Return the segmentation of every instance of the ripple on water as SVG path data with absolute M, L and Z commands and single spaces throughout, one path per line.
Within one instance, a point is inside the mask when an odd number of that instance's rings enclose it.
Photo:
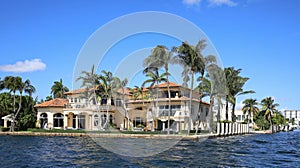
M 285 132 L 276 134 L 258 135 L 236 136 L 221 138 L 208 139 L 200 142 L 195 141 L 181 140 L 178 144 L 167 150 L 159 153 L 153 156 L 135 158 L 122 156 L 108 151 L 100 146 L 89 138 L 79 137 L 44 137 L 22 136 L 0 136 L 0 167 L 93 167 L 298 167 L 300 162 L 300 132 Z M 151 146 L 136 148 L 129 148 L 133 150 L 153 150 Z

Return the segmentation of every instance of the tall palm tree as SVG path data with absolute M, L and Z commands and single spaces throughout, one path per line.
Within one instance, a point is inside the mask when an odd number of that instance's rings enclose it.
M 272 114 L 276 112 L 278 110 L 276 109 L 279 105 L 279 104 L 274 102 L 274 99 L 272 97 L 268 97 L 266 98 L 265 98 L 261 101 L 262 109 L 264 112 L 265 116 L 270 123 L 270 127 L 272 134 L 273 132 L 273 127 L 272 118 Z
M 53 94 L 53 97 L 56 98 L 66 98 L 66 94 L 65 96 L 64 93 L 69 91 L 68 87 L 64 86 L 61 78 L 59 81 L 55 81 L 51 88 L 51 94 Z
M 259 112 L 259 108 L 257 107 L 258 103 L 256 99 L 246 99 L 243 101 L 244 107 L 243 105 L 242 111 L 243 111 L 245 115 L 246 113 L 248 117 L 247 118 L 247 122 L 249 125 L 249 120 L 252 124 L 253 122 L 253 116 Z
M 168 100 L 169 109 L 168 114 L 168 128 L 167 133 L 170 134 L 170 124 L 171 106 L 171 97 L 169 81 L 169 64 L 173 63 L 173 53 L 166 48 L 168 47 L 161 45 L 157 45 L 152 51 L 151 55 L 147 57 L 144 61 L 144 66 L 150 68 L 161 68 L 163 67 L 165 71 L 167 84 Z
M 125 95 L 125 90 L 126 86 L 128 83 L 128 79 L 126 78 L 122 80 L 116 77 L 115 78 L 115 84 L 117 89 L 121 89 L 121 95 L 122 105 L 125 112 L 125 114 L 124 118 L 127 119 L 128 125 L 130 122 L 129 114 L 128 112 L 126 104 Z
M 194 77 L 195 73 L 200 73 L 202 77 L 203 76 L 205 71 L 205 61 L 203 56 L 201 53 L 205 48 L 206 47 L 205 40 L 199 40 L 199 41 L 196 46 L 193 46 L 187 43 L 188 42 L 183 42 L 180 46 L 176 48 L 178 54 L 175 58 L 174 62 L 183 65 L 184 69 L 186 70 L 186 74 L 183 75 L 187 76 L 190 72 L 191 76 L 190 96 L 190 101 L 189 105 L 190 111 L 189 113 L 188 134 L 190 133 L 191 125 L 192 102 L 193 97 L 194 81 Z
M 228 67 L 230 68 L 225 68 L 224 70 L 226 78 L 226 101 L 226 120 L 228 120 L 228 103 L 230 102 L 232 105 L 232 122 L 235 122 L 236 119 L 235 114 L 236 97 L 240 95 L 255 93 L 253 90 L 244 91 L 243 88 L 243 87 L 245 84 L 249 79 L 249 78 L 240 76 L 241 69 L 239 69 L 235 70 L 234 67 Z
M 156 102 L 154 104 L 155 112 L 156 113 L 152 115 L 153 117 L 157 114 L 158 102 L 158 96 L 159 98 L 158 89 L 160 88 L 156 87 L 157 88 L 153 87 L 156 85 L 156 86 L 160 83 L 168 80 L 164 77 L 168 74 L 165 73 L 159 74 L 158 68 L 156 67 L 150 67 L 152 68 L 147 68 L 142 72 L 147 75 L 145 76 L 149 78 L 147 79 L 143 82 L 141 87 L 144 88 L 146 84 L 150 83 L 149 89 L 152 93 L 155 89 L 156 95 Z M 154 95 L 153 93 L 152 95 Z
M 97 87 L 97 92 L 95 93 L 101 97 L 101 99 L 107 100 L 106 101 L 106 106 L 107 104 L 106 113 L 106 120 L 104 124 L 104 128 L 108 128 L 108 114 L 111 104 L 113 94 L 117 92 L 118 90 L 118 82 L 116 81 L 120 80 L 116 77 L 114 77 L 112 73 L 108 71 L 102 70 L 102 75 L 100 75 L 98 79 L 99 81 L 99 83 Z
M 32 85 L 31 84 L 30 80 L 27 79 L 24 83 L 24 90 L 27 94 L 28 93 L 29 96 L 32 97 L 32 94 L 35 93 L 36 90 L 34 86 Z
M 29 80 L 27 80 L 24 82 L 23 82 L 21 77 L 17 76 L 18 77 L 10 76 L 6 76 L 4 80 L 4 87 L 12 92 L 13 92 L 13 110 L 14 116 L 13 114 L 13 119 L 11 127 L 11 131 L 13 132 L 15 128 L 15 121 L 17 116 L 21 109 L 22 105 L 22 96 L 23 92 L 31 94 L 35 92 L 35 88 L 31 85 Z M 19 93 L 19 103 L 17 111 L 16 110 L 16 94 L 17 90 Z

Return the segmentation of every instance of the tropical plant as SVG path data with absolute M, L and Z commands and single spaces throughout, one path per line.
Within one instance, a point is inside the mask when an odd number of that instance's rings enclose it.
M 184 71 L 183 72 L 183 77 L 185 80 L 189 80 L 189 77 L 185 77 L 189 74 L 191 75 L 190 96 L 189 109 L 188 130 L 187 132 L 189 135 L 191 128 L 192 115 L 191 117 L 192 109 L 192 103 L 193 95 L 194 83 L 194 79 L 195 73 L 200 73 L 202 77 L 203 77 L 205 70 L 205 60 L 202 54 L 201 53 L 205 48 L 206 47 L 205 40 L 199 40 L 199 41 L 196 46 L 193 46 L 187 43 L 188 42 L 183 42 L 180 46 L 174 49 L 175 50 L 176 50 L 178 54 L 179 55 L 175 56 L 174 62 L 183 66 Z M 197 114 L 197 119 L 198 117 L 198 112 Z
M 271 132 L 273 132 L 273 129 L 272 114 L 276 112 L 277 110 L 276 108 L 280 105 L 276 103 L 275 103 L 273 98 L 271 97 L 266 97 L 268 98 L 264 98 L 261 102 L 262 107 L 262 111 L 263 111 L 266 118 L 270 123 Z
M 247 99 L 243 101 L 244 107 L 243 105 L 242 112 L 243 110 L 244 114 L 247 114 L 247 122 L 249 125 L 249 120 L 252 124 L 253 122 L 253 116 L 257 113 L 259 112 L 259 108 L 257 107 L 258 103 L 256 99 Z
M 10 76 L 6 76 L 4 80 L 4 87 L 12 92 L 13 92 L 13 112 L 14 114 L 12 118 L 13 118 L 13 120 L 11 126 L 11 131 L 13 132 L 15 128 L 16 118 L 18 115 L 21 109 L 22 105 L 22 98 L 23 90 L 25 93 L 29 93 L 31 94 L 35 92 L 35 88 L 31 85 L 29 80 L 27 80 L 24 82 L 23 82 L 21 77 L 17 76 L 18 77 Z M 16 94 L 17 90 L 19 93 L 19 99 L 18 108 L 16 112 Z
M 66 98 L 66 95 L 64 93 L 69 91 L 68 87 L 64 86 L 61 78 L 59 81 L 54 81 L 54 83 L 51 88 L 51 94 L 53 94 L 53 97 L 56 98 Z
M 168 124 L 167 122 L 168 128 L 170 128 L 170 124 L 171 106 L 171 97 L 169 79 L 169 64 L 172 63 L 173 63 L 173 53 L 166 48 L 168 47 L 161 45 L 157 45 L 152 51 L 151 55 L 147 57 L 144 61 L 144 67 L 149 68 L 158 68 L 158 69 L 163 67 L 165 71 L 166 80 L 167 84 L 168 100 L 168 104 L 169 108 L 168 113 Z M 166 134 L 170 134 L 170 129 L 168 129 Z
M 235 112 L 236 98 L 237 96 L 256 92 L 252 91 L 253 90 L 245 91 L 243 89 L 244 84 L 249 80 L 249 78 L 240 76 L 241 69 L 234 69 L 234 67 L 228 67 L 230 68 L 225 68 L 224 70 L 226 78 L 226 120 L 228 120 L 228 103 L 230 102 L 232 105 L 232 121 L 235 122 L 236 120 Z

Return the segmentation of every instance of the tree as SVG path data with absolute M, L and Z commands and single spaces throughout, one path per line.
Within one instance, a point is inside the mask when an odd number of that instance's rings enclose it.
M 239 69 L 235 70 L 234 67 L 228 67 L 230 68 L 225 68 L 224 70 L 226 78 L 226 120 L 228 120 L 228 103 L 230 102 L 232 105 L 232 122 L 234 122 L 236 121 L 235 112 L 236 98 L 237 96 L 256 92 L 252 91 L 253 90 L 245 91 L 243 89 L 244 84 L 249 80 L 249 78 L 240 76 L 241 69 Z
M 102 100 L 104 105 L 105 104 L 107 105 L 106 112 L 106 120 L 104 124 L 104 128 L 108 128 L 108 114 L 110 107 L 112 99 L 113 93 L 116 93 L 118 90 L 118 83 L 119 79 L 116 77 L 114 77 L 112 73 L 108 71 L 102 70 L 102 75 L 100 75 L 98 79 L 99 83 L 97 87 L 96 88 L 96 94 L 101 97 L 101 102 Z
M 53 94 L 53 97 L 56 98 L 66 98 L 66 94 L 65 96 L 64 93 L 69 91 L 68 87 L 64 86 L 62 82 L 62 79 L 58 80 L 60 81 L 55 81 L 51 88 L 51 94 Z
M 200 73 L 202 77 L 203 77 L 205 70 L 205 61 L 203 56 L 201 53 L 205 48 L 206 47 L 205 40 L 200 40 L 197 44 L 196 46 L 193 46 L 187 43 L 188 42 L 183 42 L 180 47 L 175 48 L 178 54 L 175 58 L 174 60 L 176 60 L 174 62 L 183 66 L 184 68 L 183 75 L 186 76 L 190 73 L 191 75 L 190 98 L 189 109 L 188 134 L 190 133 L 191 125 L 192 102 L 193 97 L 194 81 L 194 77 L 195 73 Z M 188 79 L 190 78 L 184 77 L 184 79 Z M 197 115 L 198 117 L 198 112 Z
M 4 87 L 12 92 L 13 92 L 13 110 L 14 116 L 13 114 L 13 119 L 11 127 L 11 131 L 13 132 L 15 128 L 15 121 L 21 109 L 22 105 L 22 96 L 23 92 L 31 94 L 35 92 L 35 88 L 31 85 L 29 80 L 27 80 L 24 82 L 23 82 L 21 77 L 17 76 L 18 77 L 8 76 L 4 78 Z M 19 103 L 17 111 L 16 110 L 16 94 L 17 90 L 19 93 Z
M 259 108 L 257 107 L 258 103 L 256 99 L 247 99 L 243 101 L 244 107 L 243 105 L 242 112 L 243 110 L 244 114 L 247 114 L 247 122 L 249 125 L 249 120 L 252 124 L 253 122 L 253 116 L 257 113 L 259 112 Z
M 147 75 L 145 76 L 148 77 L 143 83 L 141 87 L 144 88 L 146 84 L 150 83 L 149 89 L 152 93 L 152 97 L 153 96 L 155 95 L 153 93 L 155 88 L 156 92 L 156 101 L 154 105 L 155 113 L 154 115 L 153 112 L 152 110 L 152 117 L 153 117 L 157 114 L 158 102 L 158 95 L 159 97 L 158 90 L 160 88 L 156 87 L 156 88 L 154 87 L 156 83 L 156 86 L 160 83 L 164 81 L 167 81 L 166 77 L 165 79 L 166 73 L 159 74 L 158 68 L 157 67 L 153 67 L 151 68 L 147 68 L 142 72 Z M 153 121 L 154 123 L 154 120 Z
M 264 98 L 261 102 L 262 107 L 262 111 L 263 111 L 266 118 L 270 123 L 271 132 L 273 132 L 273 129 L 272 114 L 276 112 L 277 110 L 276 108 L 280 105 L 276 103 L 274 103 L 274 99 L 271 97 L 266 97 L 268 98 Z
M 168 48 L 162 45 L 157 45 L 152 51 L 151 55 L 147 57 L 144 61 L 144 66 L 150 68 L 158 68 L 158 69 L 163 67 L 165 71 L 166 80 L 167 84 L 168 100 L 168 104 L 169 108 L 168 113 L 168 127 L 167 134 L 170 134 L 170 124 L 171 106 L 171 97 L 169 81 L 169 64 L 172 63 L 173 63 L 173 53 L 167 49 Z

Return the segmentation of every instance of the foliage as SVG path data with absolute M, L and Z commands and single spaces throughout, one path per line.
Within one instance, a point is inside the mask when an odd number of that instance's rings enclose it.
M 66 98 L 66 95 L 64 93 L 69 91 L 68 87 L 64 86 L 61 78 L 59 81 L 54 81 L 54 83 L 51 88 L 51 94 L 53 94 L 53 97 L 56 98 Z M 45 98 L 48 99 L 49 99 L 49 97 Z
M 260 112 L 255 114 L 253 119 L 256 125 L 259 129 L 260 130 L 266 130 L 270 128 L 270 122 L 266 119 L 265 114 L 265 112 L 264 111 L 260 111 Z
M 247 114 L 248 118 L 247 117 L 246 122 L 250 123 L 248 122 L 252 123 L 252 116 L 259 112 L 259 108 L 257 106 L 258 104 L 256 99 L 247 99 L 243 101 L 244 107 L 243 105 L 242 112 L 243 110 L 244 114 Z

